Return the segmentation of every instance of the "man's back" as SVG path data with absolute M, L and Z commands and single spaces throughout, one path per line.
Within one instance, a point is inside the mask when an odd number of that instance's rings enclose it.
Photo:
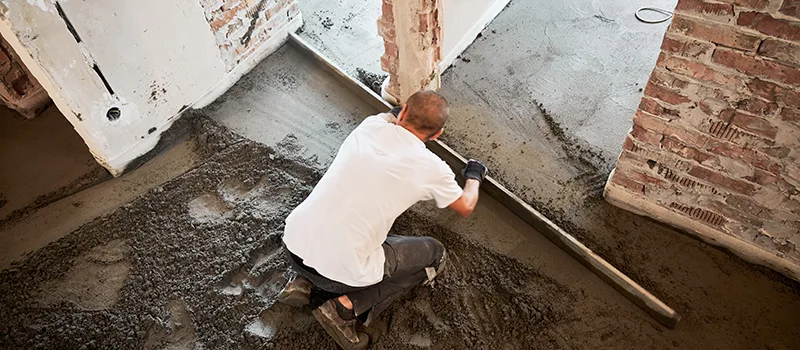
M 381 280 L 383 276 L 384 253 L 381 247 L 394 220 L 409 207 L 420 200 L 435 199 L 439 207 L 446 207 L 461 196 L 462 190 L 454 180 L 454 175 L 446 164 L 425 148 L 421 140 L 404 128 L 389 122 L 393 118 L 389 113 L 368 118 L 352 132 L 344 142 L 329 169 L 306 200 L 287 217 L 284 241 L 290 251 L 304 259 L 305 264 L 315 269 L 323 276 L 355 287 L 371 285 Z

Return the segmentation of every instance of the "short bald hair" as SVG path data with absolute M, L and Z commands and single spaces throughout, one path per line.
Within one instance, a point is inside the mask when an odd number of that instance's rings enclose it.
M 431 90 L 423 90 L 417 92 L 410 96 L 406 102 L 406 114 L 405 119 L 414 129 L 431 137 L 440 131 L 444 126 L 449 115 L 449 111 L 448 104 L 445 98 L 436 92 Z

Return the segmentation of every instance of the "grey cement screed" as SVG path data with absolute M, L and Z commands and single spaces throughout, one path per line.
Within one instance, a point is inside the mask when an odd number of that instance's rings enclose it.
M 300 35 L 322 51 L 328 57 L 334 60 L 351 76 L 356 76 L 356 69 L 360 68 L 373 73 L 386 74 L 381 71 L 380 58 L 384 51 L 383 40 L 378 34 L 376 23 L 381 14 L 381 1 L 347 0 L 332 1 L 328 0 L 307 0 L 299 2 L 304 19 L 304 26 Z
M 294 90 L 275 89 L 295 81 L 304 84 L 324 84 L 330 78 L 313 68 L 281 71 L 291 63 L 305 66 L 288 45 L 260 65 L 225 101 L 203 113 L 237 126 L 275 146 L 271 149 L 224 130 L 207 120 L 196 119 L 194 141 L 203 160 L 192 170 L 31 255 L 22 263 L 0 273 L 0 312 L 5 316 L 0 328 L 0 348 L 184 348 L 255 348 L 300 349 L 333 348 L 333 344 L 307 311 L 274 305 L 274 297 L 288 274 L 276 246 L 284 216 L 303 199 L 321 174 L 322 156 L 336 152 L 321 145 L 337 143 L 356 123 L 341 123 L 341 131 L 316 123 L 308 131 L 302 121 L 317 118 L 317 109 L 334 117 L 361 119 L 365 105 L 350 106 L 336 102 L 352 99 L 344 89 L 327 90 L 306 88 L 314 107 L 300 106 L 291 97 Z M 756 348 L 767 342 L 774 348 L 789 348 L 800 339 L 793 321 L 800 303 L 796 290 L 715 250 L 694 245 L 679 236 L 676 243 L 653 241 L 667 251 L 671 244 L 693 252 L 687 258 L 672 252 L 692 274 L 683 284 L 674 282 L 690 326 L 668 332 L 559 250 L 484 195 L 474 216 L 467 221 L 421 204 L 395 222 L 397 233 L 433 235 L 447 246 L 455 263 L 435 290 L 420 287 L 386 314 L 390 328 L 373 349 L 408 349 L 411 345 L 434 349 L 683 348 Z M 652 271 L 651 256 L 625 249 L 628 260 L 620 266 L 645 270 L 658 285 L 685 271 Z M 266 106 L 283 104 L 283 113 L 270 116 L 265 106 L 260 115 L 229 107 L 257 102 Z M 302 131 L 318 139 L 306 146 L 290 135 Z M 271 117 L 272 129 L 258 119 Z M 642 240 L 642 252 L 646 252 L 651 241 Z M 615 214 L 610 220 L 630 219 Z M 250 122 L 261 128 L 246 128 Z

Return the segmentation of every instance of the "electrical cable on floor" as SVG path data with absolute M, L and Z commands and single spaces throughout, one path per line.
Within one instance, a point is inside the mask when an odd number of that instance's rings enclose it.
M 673 17 L 673 12 L 659 8 L 653 7 L 643 7 L 638 9 L 635 13 L 635 17 L 641 22 L 650 24 L 661 23 L 666 21 Z M 640 16 L 640 12 L 647 11 L 654 12 L 665 15 L 666 17 L 653 20 L 646 19 Z

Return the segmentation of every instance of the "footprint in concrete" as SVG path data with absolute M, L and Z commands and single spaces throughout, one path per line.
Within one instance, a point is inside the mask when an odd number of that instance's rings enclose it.
M 276 334 L 286 329 L 298 330 L 299 329 L 308 329 L 315 326 L 317 322 L 310 313 L 298 312 L 290 306 L 277 303 L 262 311 L 247 325 L 245 329 L 248 335 L 268 340 L 274 338 Z
M 167 303 L 166 310 L 169 315 L 167 319 L 161 324 L 153 328 L 148 331 L 147 339 L 144 345 L 144 349 L 165 349 L 178 350 L 185 349 L 187 350 L 196 348 L 196 331 L 189 311 L 185 302 L 181 300 L 172 300 Z
M 283 248 L 279 245 L 278 236 L 274 234 L 262 246 L 250 252 L 250 256 L 246 262 L 225 274 L 218 285 L 219 292 L 226 295 L 238 296 L 250 292 L 254 293 L 269 303 L 273 303 L 277 295 L 284 286 L 291 274 L 283 257 Z
M 204 223 L 213 223 L 223 221 L 229 214 L 232 208 L 227 205 L 218 195 L 212 193 L 210 194 L 204 194 L 194 199 L 188 203 L 189 214 L 195 222 Z
M 430 335 L 426 333 L 422 332 L 423 333 L 415 333 L 410 336 L 407 342 L 409 344 L 418 347 L 429 347 L 432 345 L 432 341 Z
M 131 268 L 126 256 L 130 249 L 125 240 L 118 239 L 93 248 L 85 254 L 77 258 L 65 277 L 61 279 L 44 283 L 41 298 L 41 302 L 46 305 L 50 305 L 65 301 L 72 303 L 83 309 L 90 310 L 102 310 L 110 308 L 119 299 L 119 292 L 128 276 Z

